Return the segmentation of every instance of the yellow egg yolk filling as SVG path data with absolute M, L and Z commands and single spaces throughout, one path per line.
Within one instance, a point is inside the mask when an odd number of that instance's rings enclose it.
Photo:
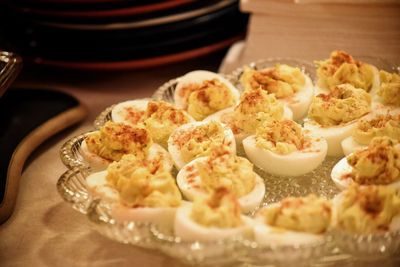
M 170 135 L 175 129 L 181 125 L 188 123 L 190 120 L 189 116 L 186 115 L 184 111 L 177 108 L 171 104 L 163 101 L 149 101 L 145 115 L 144 124 L 146 128 L 149 132 L 153 140 L 163 146 L 166 146 L 168 139 Z
M 162 162 L 150 161 L 143 160 L 138 158 L 133 155 L 126 155 L 122 157 L 120 161 L 110 164 L 107 170 L 107 174 L 106 179 L 109 184 L 119 192 L 120 200 L 123 205 L 136 208 L 139 207 L 176 207 L 180 205 L 181 201 L 181 194 L 172 175 L 161 167 Z
M 381 83 L 380 87 L 377 92 L 378 96 L 380 96 L 382 103 L 392 105 L 400 106 L 400 75 L 395 73 L 389 73 L 384 71 L 380 71 L 380 77 Z
M 331 203 L 327 200 L 317 197 L 314 195 L 310 195 L 306 197 L 289 197 L 284 199 L 276 205 L 267 206 L 260 211 L 262 218 L 264 218 L 267 225 L 288 230 L 311 233 L 314 234 L 322 234 L 327 230 L 330 224 L 332 212 Z
M 384 186 L 376 186 L 372 185 L 366 186 L 351 185 L 347 190 L 343 192 L 337 208 L 337 228 L 351 232 L 361 234 L 366 234 L 380 232 L 389 230 L 389 226 L 393 218 L 394 217 L 400 214 L 400 198 L 396 193 L 394 189 Z
M 124 108 L 124 114 L 123 112 L 124 118 L 130 125 L 137 126 L 137 125 L 139 126 L 142 124 L 145 117 L 145 111 L 137 109 L 136 107 L 128 107 Z
M 238 128 L 245 132 L 251 134 L 255 134 L 256 130 L 264 121 L 271 120 L 282 120 L 284 112 L 284 108 L 283 104 L 278 101 L 273 94 L 269 94 L 265 91 L 261 89 L 255 89 L 253 90 L 247 90 L 242 94 L 240 103 L 235 109 L 232 115 L 231 124 L 232 128 Z
M 225 144 L 226 140 L 223 126 L 220 123 L 213 121 L 202 125 L 196 126 L 192 129 L 182 130 L 181 134 L 177 134 L 174 138 L 174 143 L 179 147 L 181 155 L 184 161 L 188 162 L 195 158 L 209 155 L 215 149 Z
M 353 168 L 351 176 L 356 183 L 365 185 L 374 184 L 379 184 L 384 185 L 389 184 L 400 179 L 400 149 L 397 141 L 389 138 L 390 137 L 375 137 L 369 145 L 367 149 L 357 151 L 347 157 L 347 161 Z
M 152 140 L 149 133 L 146 129 L 138 127 L 133 127 L 124 124 L 108 121 L 101 129 L 88 135 L 85 140 L 89 151 L 101 157 L 111 161 L 119 161 L 124 154 L 134 154 L 139 157 L 145 158 L 149 148 L 152 144 Z
M 308 116 L 323 127 L 328 127 L 347 123 L 359 118 L 371 111 L 371 96 L 364 90 L 355 88 L 349 84 L 343 84 L 333 88 L 329 94 L 320 94 L 313 98 L 308 114 Z
M 235 105 L 237 100 L 235 96 L 227 86 L 217 79 L 210 80 L 206 80 L 201 83 L 196 83 L 185 85 L 182 89 L 181 96 L 184 98 L 187 105 L 185 108 L 192 117 L 197 120 L 203 120 L 205 117 L 225 108 Z
M 387 136 L 391 138 L 391 139 L 400 140 L 400 115 L 381 114 L 371 119 L 361 119 L 357 124 L 357 126 L 352 135 L 355 141 L 359 143 L 367 146 L 374 137 L 383 136 Z
M 301 126 L 295 122 L 291 120 L 287 120 L 277 121 L 275 120 L 270 122 L 265 122 L 261 127 L 257 128 L 256 133 L 256 146 L 276 153 L 284 155 L 292 153 L 294 151 L 302 150 L 309 145 L 308 139 L 303 134 Z
M 196 168 L 201 179 L 201 185 L 202 189 L 209 193 L 214 191 L 217 188 L 222 186 L 226 188 L 237 196 L 241 197 L 248 194 L 254 189 L 256 181 L 256 175 L 253 169 L 253 165 L 245 158 L 236 156 L 224 148 L 220 148 L 214 150 L 208 160 L 203 162 L 196 162 Z
M 274 67 L 261 70 L 256 70 L 246 66 L 243 73 L 240 78 L 240 81 L 246 90 L 256 89 L 260 88 L 267 91 L 269 93 L 274 94 L 278 98 L 284 98 L 289 97 L 299 91 L 303 88 L 305 84 L 305 80 L 304 75 L 299 68 L 291 67 L 287 65 L 283 64 L 278 64 Z
M 243 225 L 241 217 L 241 210 L 239 204 L 235 195 L 231 193 L 226 188 L 220 187 L 213 191 L 211 195 L 206 199 L 198 198 L 193 202 L 192 210 L 190 215 L 191 219 L 201 225 L 206 227 L 227 228 L 232 228 L 237 227 Z
M 318 84 L 319 87 L 329 89 L 338 85 L 346 83 L 352 84 L 354 87 L 363 89 L 368 92 L 371 90 L 373 84 L 374 76 L 374 72 L 372 67 L 368 64 L 358 61 L 354 60 L 352 56 L 343 51 L 333 51 L 331 54 L 329 59 L 322 61 L 316 61 L 317 68 Z

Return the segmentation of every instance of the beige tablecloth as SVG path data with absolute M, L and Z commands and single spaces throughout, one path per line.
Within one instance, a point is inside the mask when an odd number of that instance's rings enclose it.
M 89 108 L 89 117 L 79 125 L 69 129 L 46 141 L 28 160 L 20 182 L 20 189 L 14 214 L 6 223 L 0 226 L 0 266 L 119 266 L 149 266 L 153 267 L 164 266 L 183 266 L 178 262 L 155 251 L 141 249 L 128 245 L 120 244 L 104 237 L 91 229 L 86 217 L 72 209 L 68 204 L 63 202 L 56 189 L 56 183 L 59 176 L 66 170 L 59 158 L 59 150 L 61 145 L 70 138 L 92 128 L 92 122 L 99 112 L 110 105 L 124 100 L 148 97 L 163 83 L 194 69 L 205 69 L 216 71 L 224 53 L 219 53 L 204 58 L 158 68 L 140 71 L 134 71 L 119 73 L 99 73 L 93 74 L 73 72 L 61 70 L 57 71 L 27 67 L 17 82 L 18 86 L 32 86 L 54 88 L 71 93 Z

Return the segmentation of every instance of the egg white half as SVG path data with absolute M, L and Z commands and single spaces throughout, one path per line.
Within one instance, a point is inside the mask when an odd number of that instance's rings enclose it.
M 256 242 L 261 245 L 277 245 L 284 246 L 286 245 L 291 246 L 311 244 L 321 242 L 324 240 L 324 236 L 322 235 L 304 232 L 300 232 L 286 229 L 273 227 L 268 225 L 264 223 L 264 219 L 260 216 L 256 216 L 253 230 L 254 232 L 254 237 Z M 270 205 L 276 205 L 275 203 Z
M 346 156 L 358 150 L 364 149 L 368 147 L 368 145 L 364 145 L 359 143 L 351 136 L 350 136 L 346 138 L 341 142 L 341 146 L 343 151 Z M 364 120 L 369 120 L 379 115 L 384 115 L 389 113 L 394 115 L 398 115 L 400 113 L 400 109 L 398 108 L 393 109 L 386 107 L 380 106 L 382 107 L 377 107 L 372 111 L 374 112 L 370 113 L 362 118 Z M 357 128 L 355 127 L 353 131 Z
M 252 135 L 243 140 L 243 144 L 246 154 L 250 160 L 252 162 L 258 167 L 272 174 L 287 176 L 299 176 L 310 172 L 319 166 L 324 160 L 326 156 L 328 147 L 327 143 L 323 138 L 315 137 L 311 137 L 311 144 L 308 149 L 295 151 L 289 154 L 283 155 L 261 148 L 256 145 L 256 139 L 255 135 Z
M 129 120 L 130 115 L 128 111 L 129 108 L 133 108 L 135 110 L 142 111 L 146 111 L 149 100 L 150 99 L 139 99 L 135 100 L 131 100 L 119 103 L 114 106 L 111 113 L 111 118 L 114 122 L 127 124 L 132 126 L 136 125 Z
M 380 86 L 380 76 L 378 68 L 370 64 L 369 64 L 372 69 L 373 73 L 373 77 L 372 86 L 370 92 L 372 94 L 378 90 Z
M 242 226 L 234 228 L 227 228 L 207 227 L 200 224 L 192 220 L 190 215 L 192 209 L 191 205 L 183 205 L 177 209 L 175 218 L 174 227 L 175 236 L 180 237 L 184 241 L 191 241 L 210 242 L 230 238 L 237 236 L 244 236 L 248 235 L 251 231 L 252 219 L 248 217 L 242 215 L 241 217 L 243 222 Z
M 304 124 L 304 128 L 310 131 L 313 135 L 323 137 L 327 142 L 328 146 L 328 150 L 327 155 L 330 156 L 334 156 L 338 157 L 344 155 L 341 144 L 343 140 L 351 135 L 353 131 L 356 126 L 358 119 L 353 121 L 352 121 L 343 125 L 332 126 L 328 127 L 322 127 L 314 121 L 310 120 L 306 120 Z
M 114 162 L 112 160 L 105 159 L 90 151 L 89 151 L 86 143 L 85 140 L 81 143 L 80 152 L 85 161 L 87 162 L 93 171 L 98 171 L 106 169 L 110 163 Z M 171 157 L 169 153 L 161 146 L 155 143 L 150 146 L 148 153 L 148 161 L 154 160 L 160 153 L 163 160 L 163 166 L 166 171 L 170 171 L 173 167 L 173 162 Z
M 197 196 L 207 196 L 206 192 L 202 188 L 202 183 L 201 178 L 196 167 L 196 163 L 200 162 L 204 162 L 208 160 L 208 157 L 201 157 L 192 161 L 182 168 L 179 172 L 176 178 L 178 186 L 184 197 L 192 202 Z M 239 198 L 238 199 L 242 212 L 247 213 L 251 212 L 258 208 L 262 201 L 264 197 L 265 193 L 265 185 L 264 181 L 260 176 L 256 174 L 256 179 L 254 188 L 247 194 Z
M 225 118 L 224 120 L 225 115 L 227 117 L 233 114 L 235 107 L 230 107 L 225 109 L 224 109 L 217 112 L 205 118 L 203 121 L 207 121 L 208 122 L 213 121 L 217 121 L 222 123 L 226 123 Z M 235 140 L 237 145 L 240 145 L 243 139 L 249 135 L 240 129 L 236 129 L 236 132 L 233 133 L 235 138 Z
M 112 217 L 119 221 L 125 221 L 146 222 L 155 223 L 159 225 L 164 227 L 168 227 L 168 229 L 172 229 L 175 213 L 177 208 L 169 207 L 143 207 L 131 208 L 123 205 L 119 203 L 119 194 L 117 190 L 108 185 L 106 178 L 107 174 L 107 171 L 100 171 L 102 172 L 91 173 L 86 179 L 86 183 L 90 192 L 94 195 L 106 200 L 114 202 L 111 212 Z
M 235 102 L 238 102 L 240 94 L 238 90 L 234 87 L 232 83 L 220 75 L 216 73 L 204 70 L 195 70 L 197 71 L 192 71 L 186 74 L 179 79 L 175 89 L 174 96 L 174 101 L 175 105 L 179 108 L 185 108 L 187 104 L 185 99 L 181 95 L 182 90 L 186 85 L 191 84 L 199 84 L 203 82 L 203 81 L 217 79 L 227 87 L 230 91 L 235 99 Z
M 229 107 L 229 108 L 219 111 L 205 118 L 203 121 L 218 121 L 224 123 L 226 123 L 225 119 L 224 121 L 224 116 L 229 116 L 229 114 L 233 114 L 235 107 Z M 242 144 L 243 139 L 244 139 L 250 135 L 249 133 L 245 133 L 244 131 L 240 129 L 236 129 L 237 132 L 234 132 L 235 139 L 237 145 Z M 284 103 L 284 106 L 283 119 L 287 119 L 292 120 L 293 118 L 293 113 L 291 109 L 286 105 Z
M 334 166 L 331 172 L 331 177 L 333 181 L 339 189 L 343 190 L 347 188 L 350 184 L 354 183 L 354 180 L 347 176 L 349 174 L 352 172 L 352 166 L 348 164 L 347 159 L 348 158 L 344 157 Z M 398 181 L 397 181 L 387 185 L 387 186 L 392 187 L 398 189 L 400 189 L 400 180 Z
M 80 154 L 81 154 L 83 158 L 94 171 L 98 171 L 106 169 L 109 164 L 113 162 L 112 161 L 101 157 L 94 153 L 93 153 L 88 149 L 87 144 L 85 140 L 83 140 L 80 147 Z
M 341 142 L 341 146 L 344 154 L 346 156 L 356 151 L 364 149 L 368 147 L 368 145 L 364 145 L 357 142 L 356 142 L 352 136 L 350 136 L 346 138 Z
M 118 201 L 119 199 L 119 195 L 118 191 L 108 185 L 106 178 L 107 174 L 106 170 L 98 172 L 95 172 L 86 177 L 86 184 L 89 191 L 90 192 L 94 195 L 100 197 L 109 201 Z
M 175 216 L 177 209 L 176 207 L 144 207 L 130 208 L 121 204 L 116 204 L 113 208 L 111 212 L 112 217 L 119 221 L 147 222 L 156 224 L 160 226 L 168 229 L 172 229 L 173 227 Z
M 208 121 L 196 121 L 198 122 L 193 122 L 182 125 L 174 130 L 170 136 L 168 140 L 168 150 L 178 170 L 182 168 L 188 163 L 183 158 L 181 153 L 180 148 L 174 141 L 179 135 L 185 132 L 190 131 L 200 126 L 205 125 L 211 123 Z M 236 154 L 236 145 L 234 136 L 232 130 L 226 125 L 221 123 L 222 127 L 223 125 L 225 139 L 224 140 L 224 144 L 228 146 L 232 153 Z
M 312 82 L 309 76 L 303 73 L 303 75 L 305 79 L 305 85 L 297 92 L 292 96 L 286 98 L 278 99 L 278 101 L 280 101 L 284 103 L 284 105 L 289 107 L 292 112 L 292 114 L 293 120 L 298 121 L 305 117 L 307 115 L 308 109 L 310 105 L 314 95 L 314 87 Z

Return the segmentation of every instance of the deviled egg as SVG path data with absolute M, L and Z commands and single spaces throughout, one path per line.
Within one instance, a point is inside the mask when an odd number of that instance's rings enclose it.
M 247 156 L 254 164 L 265 171 L 276 175 L 295 176 L 299 176 L 307 173 L 318 167 L 324 161 L 328 148 L 327 142 L 323 138 L 312 136 L 309 131 L 303 130 L 301 126 L 292 120 L 276 121 L 267 121 L 256 130 L 256 134 L 248 137 L 243 140 L 243 145 Z
M 379 111 L 375 111 L 359 120 L 350 137 L 348 137 L 341 142 L 341 144 L 344 154 L 347 155 L 358 150 L 366 148 L 370 142 L 374 137 L 381 136 L 387 136 L 393 139 L 400 141 L 400 111 L 399 109 L 391 111 L 391 114 L 388 109 L 384 109 Z
M 245 90 L 251 90 L 261 88 L 271 94 L 274 94 L 278 101 L 281 101 L 291 109 L 293 113 L 293 120 L 301 120 L 306 115 L 314 93 L 314 87 L 310 77 L 298 68 L 289 66 L 284 64 L 277 64 L 276 66 L 259 70 L 253 69 L 246 66 L 240 78 L 240 81 Z
M 286 106 L 277 100 L 273 94 L 268 94 L 268 92 L 259 88 L 257 89 L 247 90 L 243 93 L 237 106 L 222 110 L 206 118 L 205 121 L 217 120 L 229 126 L 235 135 L 236 143 L 240 145 L 243 139 L 248 136 L 255 133 L 257 127 L 263 122 L 267 120 L 280 120 L 284 118 L 288 119 L 292 119 L 293 115 L 292 111 Z
M 368 92 L 376 90 L 379 86 L 380 82 L 379 77 L 379 71 L 375 66 L 356 60 L 346 52 L 337 50 L 332 52 L 329 59 L 321 61 L 316 61 L 317 69 L 317 92 L 319 93 L 322 91 L 330 90 L 336 86 L 347 83 L 353 85 L 354 87 L 362 89 Z
M 334 167 L 331 173 L 331 177 L 337 186 L 342 189 L 348 187 L 351 183 L 355 183 L 365 185 L 369 185 L 373 184 L 378 185 L 386 185 L 397 188 L 400 188 L 400 145 L 397 141 L 385 136 L 381 137 L 374 137 L 366 149 L 359 150 L 340 160 Z
M 224 186 L 237 196 L 241 208 L 243 212 L 251 212 L 259 206 L 265 194 L 265 185 L 263 179 L 256 174 L 253 170 L 253 165 L 245 158 L 237 156 L 225 148 L 220 148 L 213 151 L 209 157 L 201 157 L 194 160 L 181 169 L 177 176 L 177 184 L 185 198 L 192 201 L 198 196 L 203 196 L 212 192 L 217 188 Z
M 123 123 L 136 126 L 145 127 L 149 132 L 154 142 L 166 147 L 169 136 L 173 130 L 182 125 L 195 120 L 185 111 L 176 107 L 172 104 L 164 101 L 158 100 L 141 99 L 131 101 L 123 102 L 115 106 L 112 111 L 112 120 Z
M 309 110 L 308 117 L 304 124 L 304 128 L 311 131 L 314 135 L 323 137 L 328 142 L 328 156 L 342 156 L 343 154 L 341 143 L 345 138 L 349 137 L 356 126 L 357 120 L 368 114 L 371 110 L 371 97 L 365 90 L 356 88 L 349 84 L 343 84 L 333 88 L 328 94 L 320 94 L 314 97 Z
M 145 118 L 143 122 L 144 126 L 149 132 L 154 141 L 164 147 L 167 147 L 167 142 L 169 137 L 174 130 L 180 126 L 195 120 L 183 110 L 178 108 L 171 104 L 163 101 L 149 101 L 146 111 Z
M 177 210 L 175 219 L 174 228 L 175 235 L 185 241 L 192 241 L 209 242 L 232 238 L 236 236 L 247 236 L 251 231 L 251 219 L 241 214 L 240 207 L 235 195 L 229 192 L 229 190 L 223 187 L 215 189 L 208 198 L 197 198 L 193 204 L 182 206 Z
M 168 143 L 168 149 L 177 168 L 180 169 L 189 162 L 198 157 L 210 155 L 213 150 L 225 145 L 231 153 L 236 154 L 236 148 L 235 139 L 232 131 L 228 126 L 216 121 L 202 121 L 200 122 L 193 122 L 181 126 L 174 131 L 169 138 Z
M 122 157 L 120 161 L 110 164 L 107 170 L 91 174 L 86 179 L 87 186 L 92 193 L 103 198 L 114 202 L 112 209 L 112 216 L 119 221 L 130 221 L 151 222 L 166 226 L 172 227 L 176 208 L 181 205 L 181 194 L 175 183 L 175 180 L 169 172 L 165 170 L 161 161 L 151 161 L 140 159 L 134 155 L 129 154 Z
M 382 233 L 390 231 L 396 231 L 400 230 L 400 198 L 395 189 L 386 186 L 370 185 L 359 186 L 359 185 L 354 184 L 334 198 L 333 203 L 333 226 L 335 229 L 354 234 L 367 234 Z
M 108 165 L 114 161 L 117 161 L 121 159 L 123 155 L 129 154 L 133 154 L 140 158 L 150 160 L 162 160 L 165 164 L 165 169 L 168 171 L 172 169 L 173 165 L 172 159 L 166 150 L 158 144 L 154 144 L 148 131 L 144 128 L 130 126 L 125 124 L 108 121 L 100 130 L 90 133 L 82 143 L 80 148 L 81 154 L 93 170 L 101 170 L 106 169 Z
M 375 106 L 379 108 L 383 106 L 390 109 L 399 108 L 400 106 L 400 74 L 396 73 L 390 73 L 382 70 L 378 73 L 380 73 L 380 79 L 381 83 L 377 90 L 371 92 Z
M 309 244 L 323 242 L 324 238 L 324 234 L 330 226 L 332 213 L 331 201 L 312 195 L 305 197 L 288 197 L 277 203 L 270 204 L 260 209 L 255 216 L 254 235 L 256 242 L 262 245 L 295 245 Z
M 111 115 L 111 120 L 118 123 L 122 123 L 127 124 L 132 126 L 136 126 L 142 123 L 144 119 L 149 99 L 138 99 L 136 100 L 131 100 L 123 102 L 117 104 L 112 108 Z
M 183 76 L 179 80 L 174 93 L 174 100 L 177 107 L 188 111 L 191 116 L 197 120 L 202 120 L 206 117 L 218 111 L 237 104 L 239 97 L 239 91 L 227 80 L 220 75 L 209 71 L 199 70 L 187 73 Z

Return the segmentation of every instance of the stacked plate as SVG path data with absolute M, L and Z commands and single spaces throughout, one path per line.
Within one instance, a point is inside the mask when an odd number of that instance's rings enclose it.
M 23 54 L 38 63 L 80 69 L 116 69 L 139 68 L 164 64 L 203 55 L 226 47 L 243 37 L 247 24 L 247 16 L 239 12 L 237 0 L 210 1 L 206 0 L 170 0 L 166 1 L 146 0 L 16 0 L 11 3 L 9 7 L 13 14 L 9 19 L 13 26 L 9 32 L 10 38 Z

